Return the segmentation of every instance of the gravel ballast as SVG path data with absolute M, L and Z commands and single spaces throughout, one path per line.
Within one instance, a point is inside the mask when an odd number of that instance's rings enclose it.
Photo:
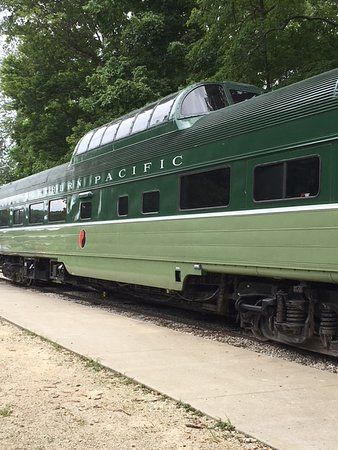
M 172 307 L 169 303 L 165 304 L 143 301 L 134 296 L 122 296 L 111 294 L 103 300 L 97 291 L 76 290 L 62 286 L 49 286 L 37 289 L 49 296 L 56 296 L 67 301 L 73 301 L 88 305 L 94 308 L 100 308 L 128 317 L 152 323 L 175 330 L 212 340 L 243 348 L 259 353 L 293 362 L 310 367 L 338 374 L 338 359 L 290 346 L 272 342 L 262 342 L 241 331 L 233 324 L 226 324 L 223 318 L 217 317 L 211 314 L 185 310 Z

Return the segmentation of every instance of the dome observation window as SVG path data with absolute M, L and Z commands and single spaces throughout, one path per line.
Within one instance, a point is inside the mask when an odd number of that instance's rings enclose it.
M 230 93 L 235 104 L 236 103 L 240 103 L 240 102 L 248 100 L 259 95 L 258 93 L 248 91 L 244 91 L 240 90 L 230 89 Z
M 153 112 L 153 107 L 151 108 L 146 110 L 139 113 L 136 118 L 132 129 L 132 133 L 140 132 L 141 131 L 146 130 L 148 126 L 149 120 Z
M 92 131 L 91 131 L 85 135 L 81 140 L 78 145 L 76 152 L 77 155 L 81 154 L 87 151 L 88 146 L 89 142 L 91 139 L 94 132 Z
M 120 123 L 119 122 L 115 122 L 107 127 L 105 132 L 103 136 L 101 141 L 101 145 L 104 145 L 108 143 L 113 141 L 118 127 Z
M 150 122 L 149 127 L 154 126 L 169 120 L 169 117 L 171 110 L 173 104 L 177 94 L 175 94 L 175 96 L 165 100 L 158 104 L 155 108 L 152 116 Z
M 133 123 L 135 117 L 133 116 L 128 118 L 127 118 L 121 122 L 121 124 L 117 132 L 115 140 L 120 139 L 129 135 L 131 130 L 131 127 Z
M 223 87 L 217 84 L 206 84 L 208 85 L 199 86 L 189 93 L 187 95 L 183 101 L 181 109 L 181 114 L 188 117 L 191 116 L 200 115 L 223 108 L 228 106 L 228 102 L 227 102 Z
M 99 146 L 101 142 L 101 139 L 106 129 L 106 126 L 105 126 L 96 130 L 93 135 L 90 141 L 88 148 L 88 150 L 90 150 Z

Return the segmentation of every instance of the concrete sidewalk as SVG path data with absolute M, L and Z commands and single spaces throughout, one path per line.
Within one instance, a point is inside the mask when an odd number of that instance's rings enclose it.
M 336 450 L 338 446 L 338 375 L 321 371 L 209 340 L 175 331 L 84 305 L 68 302 L 57 297 L 18 288 L 0 280 L 0 316 L 49 339 L 75 352 L 100 361 L 104 365 L 135 379 L 150 387 L 193 406 L 211 416 L 222 419 L 229 419 L 239 429 L 279 449 L 297 450 Z

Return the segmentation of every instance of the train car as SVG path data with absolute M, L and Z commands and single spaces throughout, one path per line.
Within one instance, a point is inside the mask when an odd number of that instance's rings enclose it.
M 235 83 L 199 83 L 87 133 L 79 142 L 69 163 L 3 186 L 0 190 L 0 252 L 3 276 L 18 282 L 29 283 L 35 280 L 70 282 L 115 289 L 120 288 L 142 295 L 182 300 L 220 314 L 237 317 L 241 326 L 262 339 L 269 339 L 313 349 L 338 357 L 338 179 L 336 168 L 338 161 L 338 69 L 269 93 L 263 93 L 256 87 Z

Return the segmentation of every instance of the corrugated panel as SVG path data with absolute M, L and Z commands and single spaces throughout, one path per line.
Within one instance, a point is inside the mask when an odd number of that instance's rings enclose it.
M 0 199 L 27 190 L 31 190 L 36 186 L 45 184 L 48 176 L 48 182 L 51 183 L 58 178 L 62 177 L 67 170 L 70 177 L 70 172 L 74 171 L 74 176 L 82 176 L 90 173 L 98 173 L 102 171 L 136 163 L 158 157 L 162 157 L 175 151 L 179 152 L 220 140 L 228 139 L 232 137 L 285 123 L 321 113 L 338 108 L 338 68 L 331 71 L 312 78 L 238 104 L 233 105 L 200 118 L 191 128 L 175 131 L 124 147 L 72 166 L 67 169 L 67 165 L 29 177 L 21 181 L 0 188 Z
M 128 146 L 119 149 L 95 158 L 95 169 L 99 172 L 105 168 L 114 168 L 166 155 L 175 151 L 183 151 L 198 146 L 204 145 L 214 141 L 223 140 L 239 135 L 274 126 L 291 121 L 296 120 L 338 108 L 338 97 L 334 95 L 337 89 L 338 69 L 334 70 L 275 91 L 223 109 L 202 117 L 191 128 L 177 131 Z M 85 162 L 76 166 L 77 175 L 81 175 L 86 173 L 87 164 Z

